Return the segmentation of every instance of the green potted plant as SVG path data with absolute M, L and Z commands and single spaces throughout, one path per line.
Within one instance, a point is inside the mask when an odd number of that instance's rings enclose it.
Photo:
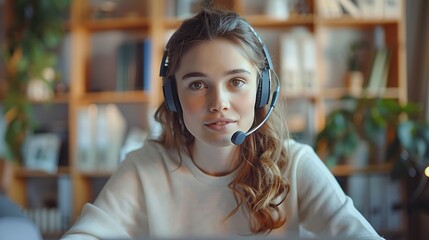
M 53 1 L 47 0 L 30 1 L 22 0 L 10 0 L 5 2 L 6 6 L 6 29 L 5 38 L 1 46 L 1 58 L 5 66 L 6 82 L 6 93 L 3 100 L 3 117 L 6 123 L 6 131 L 5 135 L 6 149 L 3 158 L 19 163 L 22 163 L 22 148 L 27 132 L 31 131 L 33 124 L 32 107 L 27 94 L 27 88 L 30 81 L 36 79 L 45 83 L 48 87 L 53 88 L 53 83 L 48 79 L 53 74 L 46 74 L 55 69 L 57 59 L 54 50 L 58 45 L 64 33 L 64 24 L 62 18 L 65 15 L 64 11 L 69 5 L 69 0 L 57 0 Z
M 350 157 L 357 147 L 359 139 L 359 134 L 353 120 L 354 116 L 352 110 L 343 108 L 341 109 L 337 109 L 331 112 L 327 117 L 325 126 L 321 132 L 316 137 L 316 151 L 320 154 L 326 165 L 330 168 L 345 161 L 349 157 Z
M 316 136 L 315 148 L 325 162 L 328 167 L 332 167 L 349 159 L 356 150 L 361 142 L 367 143 L 371 152 L 369 155 L 373 157 L 372 161 L 380 161 L 380 158 L 385 158 L 386 147 L 392 139 L 390 132 L 396 132 L 396 128 L 400 122 L 401 116 L 406 115 L 411 115 L 417 112 L 417 107 L 414 103 L 401 104 L 397 101 L 391 99 L 373 98 L 367 98 L 343 97 L 343 106 L 331 112 L 327 117 L 325 127 Z

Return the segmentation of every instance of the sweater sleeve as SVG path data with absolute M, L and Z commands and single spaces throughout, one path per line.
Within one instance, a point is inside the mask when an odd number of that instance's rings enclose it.
M 369 223 L 354 206 L 352 201 L 344 192 L 333 175 L 327 168 L 313 150 L 310 147 L 306 146 L 296 152 L 291 161 L 298 161 L 297 166 L 297 179 L 299 211 L 299 216 L 302 226 L 307 230 L 319 236 L 330 236 L 343 237 L 355 239 L 383 239 L 376 232 Z
M 135 236 L 140 235 L 144 235 L 148 233 L 148 227 L 146 213 L 146 207 L 144 201 L 144 194 L 139 175 L 134 162 L 125 160 L 114 174 L 109 179 L 93 204 L 87 203 L 83 209 L 79 218 L 76 222 L 65 234 L 62 239 L 66 240 L 77 239 L 107 239 L 111 238 L 118 239 L 130 239 Z

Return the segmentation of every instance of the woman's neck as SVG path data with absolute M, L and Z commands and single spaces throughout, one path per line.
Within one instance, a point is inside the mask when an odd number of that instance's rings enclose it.
M 238 157 L 239 148 L 237 146 L 219 147 L 214 147 L 210 145 L 200 142 L 196 141 L 193 145 L 189 147 L 190 156 L 195 165 L 202 171 L 209 175 L 216 176 L 223 176 L 228 174 L 234 171 L 241 163 Z

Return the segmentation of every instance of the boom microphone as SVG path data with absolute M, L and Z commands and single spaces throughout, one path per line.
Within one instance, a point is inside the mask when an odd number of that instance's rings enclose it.
M 255 127 L 251 129 L 247 132 L 245 133 L 242 131 L 237 131 L 233 134 L 231 138 L 231 142 L 236 145 L 239 145 L 243 143 L 246 137 L 254 132 L 260 128 L 267 120 L 271 114 L 278 100 L 278 95 L 280 88 L 280 82 L 276 74 L 274 73 L 276 75 L 275 77 L 277 81 L 276 89 L 273 93 L 273 94 L 269 110 L 263 120 Z

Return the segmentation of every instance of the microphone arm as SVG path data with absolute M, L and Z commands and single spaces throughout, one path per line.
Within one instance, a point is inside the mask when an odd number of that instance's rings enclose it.
M 247 136 L 251 134 L 261 127 L 267 120 L 271 114 L 274 109 L 276 103 L 278 98 L 278 91 L 274 91 L 272 99 L 273 99 L 269 109 L 266 115 L 262 121 L 254 128 L 247 132 L 246 135 Z
M 280 88 L 280 81 L 278 77 L 274 71 L 274 74 L 277 82 L 275 92 L 274 90 L 273 94 L 269 110 L 263 120 L 255 127 L 250 130 L 246 133 L 245 133 L 241 131 L 237 131 L 233 134 L 231 138 L 231 142 L 236 145 L 242 144 L 247 136 L 251 134 L 261 127 L 267 120 L 271 114 L 278 100 L 278 96 Z

